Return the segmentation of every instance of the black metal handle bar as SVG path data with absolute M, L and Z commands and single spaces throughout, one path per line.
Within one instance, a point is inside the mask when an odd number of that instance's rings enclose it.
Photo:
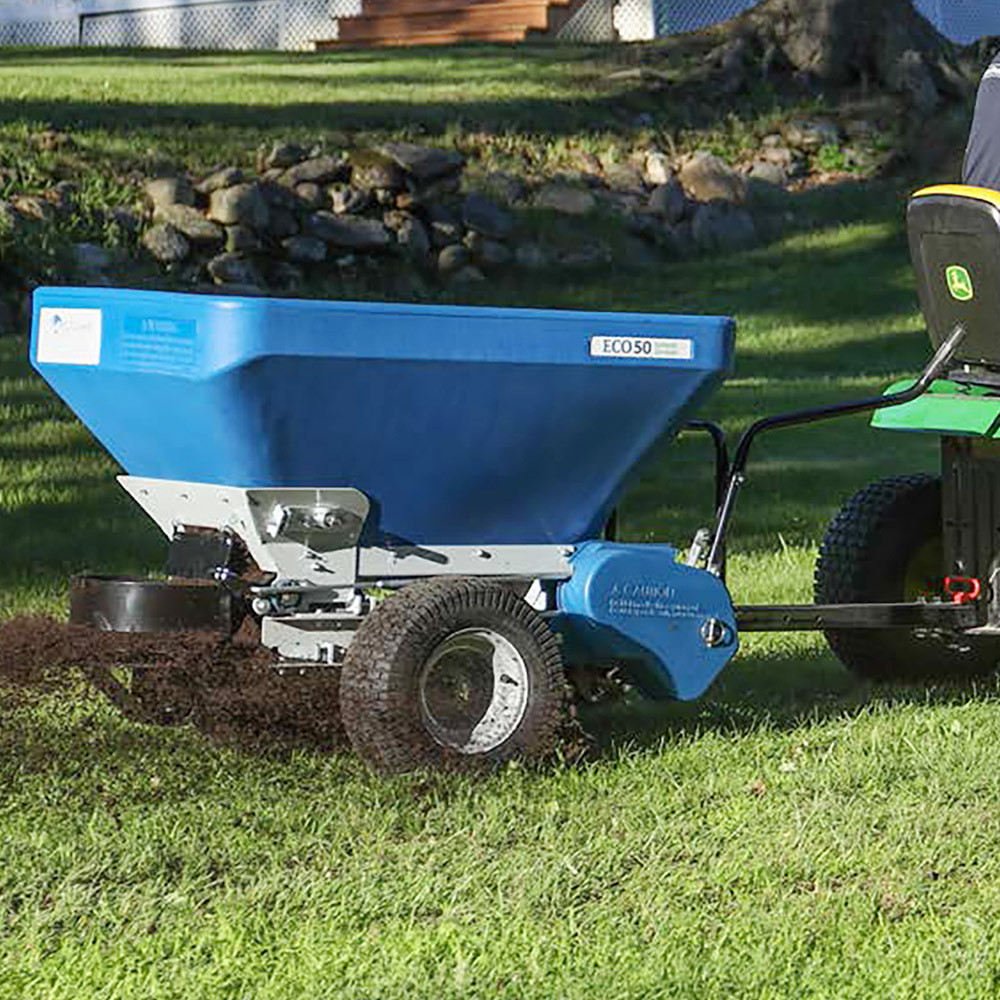
M 750 426 L 740 438 L 731 465 L 726 493 L 718 512 L 706 569 L 718 576 L 722 571 L 726 534 L 739 491 L 746 480 L 745 471 L 751 446 L 758 435 L 769 430 L 815 422 L 855 413 L 882 409 L 910 402 L 924 394 L 952 360 L 967 332 L 961 324 L 956 326 L 948 337 L 939 347 L 913 386 L 902 391 L 881 396 L 771 416 L 760 419 Z

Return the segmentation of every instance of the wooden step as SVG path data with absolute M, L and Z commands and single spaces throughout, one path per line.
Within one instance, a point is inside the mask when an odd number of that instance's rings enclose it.
M 526 4 L 527 0 L 411 0 L 410 0 L 365 0 L 362 14 L 354 17 L 367 17 L 392 16 L 404 14 L 418 14 L 442 11 L 463 11 L 483 7 L 512 6 L 520 7 Z M 562 8 L 570 6 L 573 0 L 532 0 L 538 5 Z
M 532 28 L 537 29 L 547 28 L 549 19 L 547 4 L 543 3 L 513 3 L 477 4 L 462 8 L 406 14 L 363 15 L 340 20 L 339 30 L 340 40 L 357 42 L 442 32 L 460 32 L 501 31 Z
M 396 36 L 387 36 L 368 39 L 356 39 L 349 41 L 343 39 L 327 40 L 318 40 L 314 42 L 315 48 L 321 51 L 352 47 L 388 47 L 437 46 L 472 43 L 500 43 L 507 44 L 525 41 L 526 28 L 517 29 L 469 31 L 451 31 L 412 33 Z

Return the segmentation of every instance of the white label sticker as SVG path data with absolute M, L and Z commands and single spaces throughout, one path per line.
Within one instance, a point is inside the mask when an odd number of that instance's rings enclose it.
M 100 362 L 102 330 L 102 313 L 100 309 L 46 308 L 40 309 L 36 358 L 38 363 L 64 364 L 97 366 Z
M 590 341 L 590 356 L 595 357 L 626 359 L 657 359 L 692 360 L 694 355 L 693 341 L 688 339 L 612 336 L 593 336 Z

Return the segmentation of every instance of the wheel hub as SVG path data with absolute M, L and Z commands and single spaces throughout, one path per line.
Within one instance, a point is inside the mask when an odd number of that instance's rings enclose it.
M 459 631 L 447 637 L 431 652 L 418 680 L 418 695 L 421 715 L 432 737 L 438 744 L 466 754 L 488 753 L 501 745 L 514 734 L 524 717 L 529 699 L 529 676 L 523 657 L 509 640 L 493 630 L 472 628 Z

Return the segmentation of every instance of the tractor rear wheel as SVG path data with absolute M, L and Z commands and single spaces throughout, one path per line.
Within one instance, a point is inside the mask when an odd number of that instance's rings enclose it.
M 941 483 L 937 477 L 920 474 L 887 478 L 869 485 L 851 498 L 832 521 L 821 546 L 815 572 L 815 599 L 818 604 L 912 602 L 924 597 L 943 597 L 944 557 L 943 553 Z M 1000 662 L 1000 643 L 996 639 L 970 636 L 950 629 L 861 629 L 826 631 L 826 638 L 833 652 L 847 668 L 860 677 L 877 682 L 969 679 L 989 675 Z
M 340 694 L 342 722 L 354 748 L 375 771 L 400 774 L 420 768 L 459 769 L 496 764 L 510 759 L 543 757 L 555 749 L 564 713 L 565 679 L 558 641 L 542 618 L 509 588 L 494 582 L 470 579 L 415 582 L 388 598 L 367 617 L 349 647 L 342 669 Z

